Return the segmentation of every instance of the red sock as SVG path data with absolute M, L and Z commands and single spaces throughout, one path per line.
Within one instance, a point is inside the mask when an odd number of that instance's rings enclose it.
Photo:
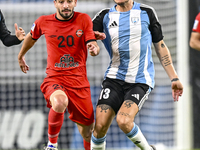
M 88 142 L 83 139 L 83 142 L 85 150 L 90 150 L 90 142 Z
M 62 113 L 58 113 L 56 112 L 51 108 L 49 112 L 48 119 L 48 137 L 50 142 L 53 143 L 57 143 L 58 136 L 63 123 L 64 117 L 64 112 Z

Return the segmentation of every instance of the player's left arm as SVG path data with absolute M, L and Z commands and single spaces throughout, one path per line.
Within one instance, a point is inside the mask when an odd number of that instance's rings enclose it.
M 87 46 L 86 44 L 88 50 L 89 50 L 90 55 L 93 56 L 97 56 L 99 54 L 100 50 L 100 49 L 96 41 L 92 41 L 88 43 L 87 42 Z
M 177 74 L 174 68 L 170 52 L 166 45 L 165 44 L 163 40 L 162 40 L 156 43 L 154 43 L 155 50 L 158 57 L 162 65 L 169 77 L 171 81 L 172 95 L 174 99 L 174 101 L 178 101 L 180 95 L 181 96 L 183 92 L 183 86 L 179 79 Z

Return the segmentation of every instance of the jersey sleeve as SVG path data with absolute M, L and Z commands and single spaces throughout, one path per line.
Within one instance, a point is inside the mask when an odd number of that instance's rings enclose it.
M 38 18 L 33 24 L 31 30 L 31 32 L 30 32 L 32 36 L 32 38 L 36 40 L 39 39 L 42 34 L 41 26 L 42 22 L 44 19 L 42 16 Z
M 200 34 L 200 12 L 196 17 L 194 22 L 192 31 L 197 32 L 199 32 Z
M 10 35 L 11 32 L 8 30 L 6 26 L 4 17 L 1 11 L 0 12 L 0 38 L 3 42 L 3 40 L 6 36 Z
M 151 33 L 152 37 L 152 42 L 155 43 L 156 43 L 162 40 L 163 38 L 163 36 L 161 26 L 158 19 L 157 15 L 155 11 L 152 7 L 145 7 L 141 8 L 141 9 L 146 11 L 149 17 L 150 21 L 149 29 Z
M 4 45 L 6 46 L 10 46 L 20 44 L 21 42 L 15 35 L 11 35 L 11 33 L 7 28 L 6 26 L 4 17 L 0 9 L 0 38 Z
M 104 9 L 102 10 L 96 14 L 94 18 L 93 19 L 93 30 L 96 31 L 103 32 L 103 21 L 105 14 L 109 12 L 109 9 Z
M 85 37 L 85 42 L 87 43 L 91 41 L 96 41 L 96 40 L 93 30 L 93 26 L 92 21 L 89 15 L 85 14 L 84 18 L 85 16 L 84 22 L 85 26 L 84 31 L 85 35 L 84 33 Z

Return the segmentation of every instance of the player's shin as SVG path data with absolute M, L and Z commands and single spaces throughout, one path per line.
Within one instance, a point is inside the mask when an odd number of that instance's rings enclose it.
M 106 136 L 105 136 L 101 138 L 96 138 L 92 133 L 91 142 L 91 150 L 105 150 L 106 144 Z
M 134 123 L 134 125 L 131 131 L 125 135 L 135 144 L 135 145 L 143 150 L 149 150 L 153 149 L 151 148 L 143 134 L 137 125 Z

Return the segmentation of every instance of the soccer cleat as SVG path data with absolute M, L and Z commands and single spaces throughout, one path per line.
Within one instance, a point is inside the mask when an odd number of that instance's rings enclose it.
M 43 149 L 46 150 L 58 150 L 57 147 L 56 147 L 52 145 L 48 145 L 48 146 Z
M 152 148 L 152 150 L 156 150 L 155 146 L 151 145 L 150 145 Z

